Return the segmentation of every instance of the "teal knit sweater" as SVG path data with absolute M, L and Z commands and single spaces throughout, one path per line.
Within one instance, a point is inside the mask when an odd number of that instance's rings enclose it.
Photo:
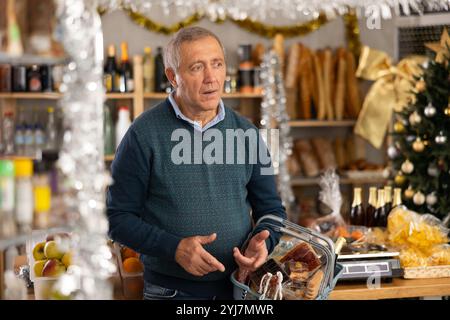
M 172 133 L 177 129 L 185 129 L 193 139 L 194 132 L 192 126 L 185 121 L 176 117 L 169 101 L 165 101 L 145 112 L 135 120 L 119 146 L 111 168 L 114 182 L 108 189 L 107 208 L 111 238 L 139 252 L 145 267 L 145 278 L 157 284 L 176 289 L 214 294 L 215 283 L 228 281 L 229 274 L 236 269 L 232 251 L 233 247 L 241 247 L 251 232 L 255 233 L 264 228 L 272 232 L 267 242 L 269 252 L 276 244 L 280 236 L 268 227 L 263 225 L 253 231 L 253 223 L 266 214 L 275 214 L 285 219 L 286 214 L 276 190 L 273 175 L 261 175 L 261 163 L 231 164 L 193 164 L 174 164 L 171 159 L 172 149 L 181 141 L 171 141 Z M 182 238 L 198 235 L 208 235 L 217 232 L 217 238 L 213 243 L 206 245 L 205 249 L 223 263 L 226 269 L 224 273 L 214 272 L 202 277 L 196 277 L 186 272 L 174 259 L 177 246 Z M 225 119 L 212 127 L 222 132 L 225 138 L 225 129 L 257 129 L 250 122 L 229 108 L 225 108 Z M 246 158 L 248 161 L 250 151 L 246 148 Z M 203 147 L 207 146 L 210 142 L 203 142 Z M 224 155 L 226 145 L 224 137 Z

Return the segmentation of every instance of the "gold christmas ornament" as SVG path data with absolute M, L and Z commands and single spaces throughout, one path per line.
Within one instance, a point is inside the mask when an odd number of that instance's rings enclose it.
M 398 121 L 394 124 L 394 131 L 397 133 L 403 133 L 405 130 L 405 128 L 402 122 Z
M 406 180 L 406 177 L 402 174 L 400 173 L 395 176 L 394 181 L 396 185 L 400 186 L 404 184 Z
M 404 192 L 405 197 L 408 199 L 414 198 L 413 197 L 415 193 L 413 189 L 412 189 L 410 185 Z
M 426 87 L 426 82 L 422 79 L 420 80 L 416 83 L 415 87 L 418 92 L 422 92 L 425 91 Z
M 423 151 L 425 147 L 424 143 L 423 142 L 420 138 L 417 138 L 414 142 L 412 146 L 414 151 L 417 152 L 423 152 Z
M 450 51 L 449 53 L 450 43 L 450 37 L 448 33 L 447 28 L 444 27 L 444 29 L 439 42 L 427 43 L 424 45 L 436 53 L 435 61 L 439 63 L 443 63 L 447 61 L 448 57 L 450 57 Z
M 450 104 L 445 110 L 444 108 L 444 113 L 446 116 L 450 116 Z

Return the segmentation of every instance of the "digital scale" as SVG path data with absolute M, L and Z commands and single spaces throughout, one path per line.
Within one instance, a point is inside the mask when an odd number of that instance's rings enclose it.
M 380 277 L 383 280 L 390 280 L 396 277 L 402 277 L 404 273 L 400 265 L 400 261 L 395 257 L 399 256 L 399 252 L 378 252 L 374 253 L 350 254 L 338 255 L 338 263 L 342 265 L 344 270 L 339 280 L 342 281 L 366 281 L 370 278 Z

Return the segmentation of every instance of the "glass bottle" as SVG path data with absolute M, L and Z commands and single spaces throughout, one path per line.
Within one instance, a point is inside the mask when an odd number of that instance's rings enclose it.
M 376 226 L 375 221 L 375 213 L 377 202 L 377 188 L 375 187 L 370 187 L 369 192 L 368 205 L 366 211 L 366 226 L 368 227 L 372 227 Z
M 14 121 L 13 114 L 11 111 L 7 111 L 4 115 L 2 128 L 3 148 L 3 154 L 7 155 L 11 155 L 14 154 Z
M 392 205 L 392 209 L 396 208 L 397 207 L 402 205 L 402 199 L 401 195 L 402 193 L 402 189 L 400 188 L 394 188 L 394 195 Z
M 22 158 L 24 159 L 15 159 L 15 166 L 16 188 L 15 194 L 16 198 L 15 205 L 15 219 L 20 231 L 23 232 L 28 232 L 32 230 L 33 220 L 33 211 L 34 207 L 32 178 L 33 174 L 33 162 L 29 159 Z
M 0 238 L 8 238 L 14 236 L 17 232 L 14 216 L 15 192 L 15 181 L 14 174 L 15 170 L 13 161 L 4 159 L 0 159 Z
M 116 62 L 115 46 L 111 44 L 108 48 L 108 55 L 104 67 L 104 75 L 103 75 L 106 92 L 119 92 L 119 74 Z
M 104 108 L 104 154 L 107 155 L 113 155 L 115 150 L 114 143 L 114 129 L 112 117 L 109 105 L 105 105 Z
M 153 92 L 155 85 L 154 77 L 155 71 L 155 63 L 153 55 L 152 57 L 152 52 L 150 47 L 145 47 L 144 50 L 143 68 L 144 88 L 144 92 Z
M 362 203 L 362 189 L 360 188 L 354 188 L 354 193 L 352 206 L 350 212 L 350 224 L 353 225 L 361 226 L 365 224 L 365 214 L 364 209 Z
M 120 78 L 120 92 L 132 92 L 134 89 L 134 84 L 132 67 L 130 61 L 129 63 L 128 51 L 128 47 L 126 42 L 122 42 L 121 45 L 121 55 Z
M 392 187 L 390 186 L 386 186 L 384 187 L 385 195 L 384 193 L 385 199 L 385 206 L 387 215 L 389 214 L 392 208 Z
M 381 227 L 386 227 L 387 225 L 387 213 L 385 205 L 385 192 L 382 188 L 378 190 L 377 199 L 377 207 L 375 213 L 376 222 L 376 226 Z
M 57 130 L 55 116 L 53 107 L 48 107 L 47 110 L 48 116 L 46 128 L 45 137 L 46 141 L 45 150 L 53 151 L 57 151 L 58 150 L 57 137 Z

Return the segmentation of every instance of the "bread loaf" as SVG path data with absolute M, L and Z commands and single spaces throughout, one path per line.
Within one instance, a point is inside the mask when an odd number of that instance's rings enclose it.
M 346 75 L 347 79 L 346 84 L 347 82 L 347 104 L 351 117 L 355 119 L 358 117 L 361 108 L 361 104 L 358 83 L 356 76 L 356 64 L 355 59 L 353 55 L 350 51 L 347 51 L 345 57 L 346 57 L 347 73 Z
M 336 88 L 335 98 L 336 120 L 343 120 L 344 116 L 345 101 L 346 83 L 346 56 L 345 49 L 339 48 L 336 53 L 337 61 L 337 65 Z
M 295 147 L 295 151 L 300 162 L 301 167 L 303 172 L 305 176 L 309 177 L 313 177 L 319 175 L 319 164 L 312 147 L 309 141 L 300 139 L 295 141 L 294 145 Z
M 316 104 L 317 112 L 317 119 L 319 120 L 323 120 L 325 119 L 327 114 L 325 102 L 325 96 L 323 78 L 322 66 L 319 57 L 316 53 L 312 53 L 312 57 L 313 61 L 314 69 L 315 87 L 317 91 L 317 106 Z
M 328 139 L 320 137 L 316 137 L 311 140 L 311 142 L 320 164 L 320 169 L 324 170 L 337 167 L 336 159 L 334 153 L 331 141 Z

